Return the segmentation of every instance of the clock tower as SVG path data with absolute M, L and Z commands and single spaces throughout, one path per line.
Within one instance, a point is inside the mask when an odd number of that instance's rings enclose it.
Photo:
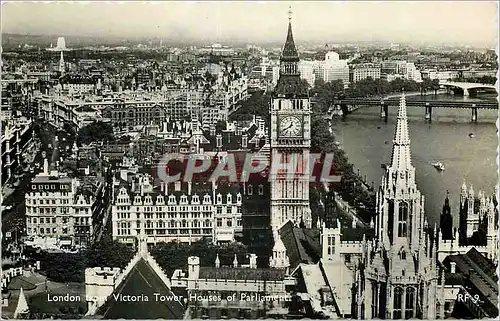
M 271 150 L 271 171 L 270 175 L 271 197 L 271 225 L 273 230 L 279 229 L 290 220 L 298 224 L 302 223 L 307 227 L 311 227 L 311 213 L 309 201 L 309 155 L 311 130 L 310 129 L 310 117 L 311 111 L 307 85 L 301 80 L 298 68 L 299 57 L 294 42 L 290 15 L 289 20 L 287 37 L 280 58 L 280 71 L 279 78 L 270 102 L 271 132 L 270 146 Z

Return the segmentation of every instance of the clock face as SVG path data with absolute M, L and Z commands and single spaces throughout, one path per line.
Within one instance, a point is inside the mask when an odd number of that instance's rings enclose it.
M 289 137 L 296 137 L 301 135 L 302 129 L 302 125 L 301 121 L 298 117 L 292 116 L 287 116 L 283 118 L 282 118 L 280 122 L 280 136 Z

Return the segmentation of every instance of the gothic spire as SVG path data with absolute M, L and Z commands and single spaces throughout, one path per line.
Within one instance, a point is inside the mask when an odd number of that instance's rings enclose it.
M 393 143 L 392 156 L 391 163 L 391 167 L 396 170 L 403 170 L 408 169 L 411 165 L 410 142 L 408 130 L 408 126 L 406 108 L 406 100 L 404 91 L 401 96 L 400 104 L 397 119 L 397 123 Z
M 59 67 L 59 71 L 60 73 L 64 73 L 65 71 L 65 64 L 64 59 L 63 52 L 61 49 L 60 56 Z
M 298 62 L 299 58 L 297 50 L 294 41 L 292 29 L 291 18 L 291 13 L 292 15 L 291 8 L 290 7 L 289 14 L 289 20 L 287 36 L 283 49 L 280 60 L 284 62 L 291 62 L 293 61 Z

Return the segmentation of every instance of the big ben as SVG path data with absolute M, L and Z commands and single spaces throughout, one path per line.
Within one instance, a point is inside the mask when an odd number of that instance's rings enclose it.
M 290 15 L 289 20 L 287 37 L 280 58 L 280 69 L 278 82 L 272 95 L 270 106 L 271 128 L 271 137 L 270 141 L 271 153 L 271 171 L 270 175 L 271 195 L 271 227 L 275 231 L 289 221 L 292 221 L 298 225 L 303 223 L 307 227 L 311 227 L 311 213 L 309 199 L 309 155 L 311 130 L 310 129 L 310 103 L 307 85 L 301 80 L 298 68 L 299 56 L 294 42 Z

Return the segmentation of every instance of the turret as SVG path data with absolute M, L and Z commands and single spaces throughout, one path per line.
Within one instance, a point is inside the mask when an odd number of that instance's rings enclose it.
M 451 210 L 449 202 L 449 191 L 447 191 L 446 197 L 444 203 L 440 220 L 440 232 L 442 235 L 442 239 L 445 240 L 449 240 L 453 239 L 453 235 L 452 231 L 453 225 L 453 218 L 451 214 Z
M 238 263 L 237 256 L 235 253 L 233 263 L 233 267 L 236 268 L 238 267 Z
M 218 253 L 216 256 L 215 263 L 215 267 L 218 268 L 220 267 L 220 261 Z
M 200 261 L 199 257 L 196 256 L 192 256 L 188 258 L 188 275 L 189 279 L 194 280 L 199 278 L 200 266 Z
M 276 268 L 288 268 L 289 266 L 289 259 L 287 255 L 286 254 L 286 248 L 280 237 L 279 233 L 276 229 L 274 232 L 274 244 L 272 252 L 272 256 L 270 259 L 270 266 Z

